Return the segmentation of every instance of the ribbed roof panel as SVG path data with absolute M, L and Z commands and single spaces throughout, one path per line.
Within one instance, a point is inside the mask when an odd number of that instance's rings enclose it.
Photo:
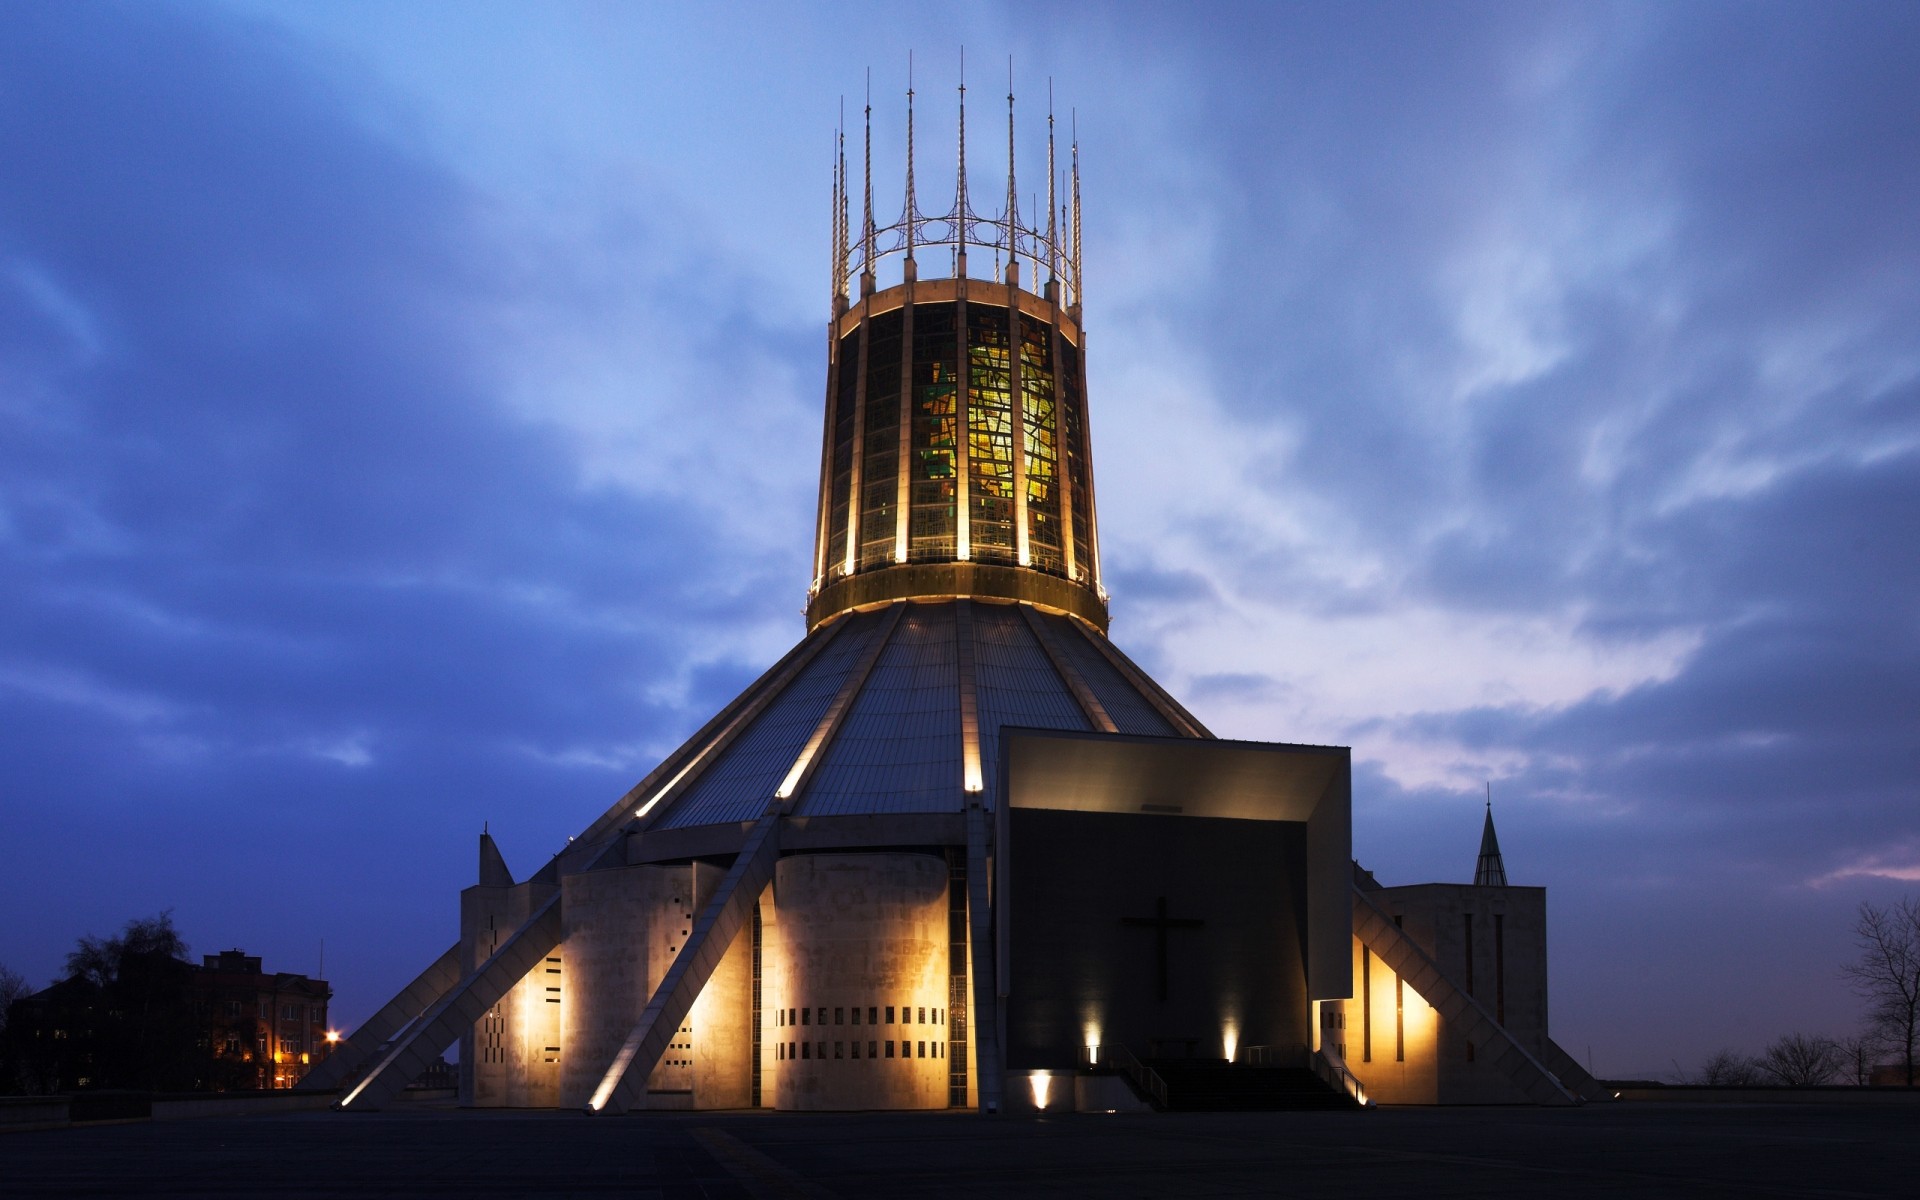
M 999 736 L 1002 726 L 1011 726 L 1086 731 L 1092 727 L 1025 620 L 1012 605 L 976 603 L 972 605 L 975 680 L 983 775 L 990 796 L 999 777 L 998 756 Z
M 963 804 L 963 783 L 954 605 L 910 603 L 794 812 L 798 815 L 957 812 Z
M 1176 736 L 1182 734 L 1154 706 L 1090 641 L 1100 635 L 1088 632 L 1079 622 L 1064 616 L 1039 613 L 1040 620 L 1049 622 L 1062 653 L 1080 673 L 1089 688 L 1099 700 L 1120 733 L 1145 735 Z
M 957 642 L 957 601 L 909 602 L 831 740 L 820 749 L 818 765 L 792 811 L 803 816 L 961 812 L 965 801 Z M 892 619 L 890 608 L 845 615 L 809 636 L 829 640 L 727 747 L 703 765 L 654 827 L 662 830 L 749 821 L 760 815 L 851 675 Z M 1014 604 L 970 601 L 975 694 L 983 774 L 990 804 L 999 782 L 999 746 L 1003 727 L 1025 727 L 1085 731 L 1093 728 L 1038 638 Z M 1052 632 L 1059 652 L 1101 703 L 1121 733 L 1166 736 L 1179 732 L 1091 641 L 1099 636 L 1071 617 L 1034 611 Z
M 826 626 L 811 636 L 833 639 L 714 762 L 707 764 L 689 788 L 655 826 L 665 829 L 754 820 L 761 814 L 846 679 L 880 629 L 883 612 L 848 615 L 848 627 Z

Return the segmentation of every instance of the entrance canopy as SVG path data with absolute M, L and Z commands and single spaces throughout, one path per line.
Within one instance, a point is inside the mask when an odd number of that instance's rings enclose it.
M 1309 999 L 1341 999 L 1351 995 L 1351 787 L 1350 748 L 1008 728 L 1001 731 L 1003 745 L 998 876 L 1006 879 L 1006 860 L 1020 851 L 1007 834 L 1008 814 L 1013 808 L 1296 823 L 1306 826 L 1307 982 Z

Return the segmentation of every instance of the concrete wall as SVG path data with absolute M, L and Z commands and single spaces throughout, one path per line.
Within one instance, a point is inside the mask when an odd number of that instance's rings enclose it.
M 775 888 L 770 886 L 763 892 L 760 903 L 762 962 L 761 993 L 761 1108 L 772 1109 L 777 1106 L 777 1077 L 783 1051 L 783 1024 L 776 1021 L 775 1006 L 794 994 L 789 981 L 784 926 Z
M 752 929 L 750 920 L 739 932 L 697 1000 L 689 1016 L 683 1040 L 692 1048 L 694 1108 L 746 1108 L 752 1104 L 752 982 L 751 959 Z M 693 870 L 696 911 L 704 907 L 725 876 L 726 868 L 707 863 L 696 863 Z
M 571 986 L 563 995 L 563 1024 L 559 1104 L 583 1108 L 631 1031 L 690 930 L 694 908 L 693 868 L 681 864 L 616 867 L 564 876 L 565 955 L 571 967 Z M 694 1083 L 690 1037 L 683 1027 L 649 1080 L 650 1089 L 690 1095 Z
M 1548 1037 L 1545 891 L 1541 888 L 1429 884 L 1382 889 L 1372 896 L 1461 990 L 1469 991 L 1535 1059 L 1544 1059 Z M 1391 1104 L 1522 1104 L 1531 1102 L 1483 1053 L 1456 1033 L 1410 988 L 1400 989 L 1392 972 L 1354 939 L 1355 998 L 1322 1006 L 1321 1041 L 1339 1041 L 1338 1019 L 1343 1016 L 1347 1064 L 1377 1102 Z M 1371 976 L 1371 1006 L 1362 1002 L 1363 977 Z M 1468 960 L 1468 922 L 1473 929 L 1471 965 Z M 1396 1028 L 1404 1029 L 1404 1056 L 1396 1039 Z M 1370 1011 L 1372 1034 L 1370 1050 L 1365 1033 Z M 1330 1028 L 1323 1017 L 1329 1011 L 1337 1018 Z
M 563 951 L 555 950 L 501 999 L 459 1042 L 462 1063 L 461 1104 L 474 1107 L 551 1107 L 559 1103 L 563 1025 L 565 970 Z M 553 885 L 528 882 L 512 887 L 476 886 L 461 892 L 462 970 L 469 973 L 488 959 L 526 920 L 533 908 L 552 894 Z
M 762 1036 L 778 1045 L 772 1061 L 776 1107 L 793 1110 L 925 1109 L 948 1106 L 945 1024 L 940 1019 L 948 999 L 947 863 L 939 856 L 907 853 L 794 854 L 781 860 L 774 875 L 782 964 L 763 996 L 767 1017 Z
M 1355 995 L 1351 1000 L 1323 1003 L 1322 1012 L 1332 1009 L 1345 1020 L 1346 1065 L 1365 1084 L 1369 1098 L 1385 1104 L 1430 1104 L 1439 1103 L 1439 1080 L 1436 1047 L 1439 1041 L 1440 1016 L 1411 988 L 1407 986 L 1356 937 L 1353 941 Z
M 1253 1045 L 1306 1045 L 1311 1039 L 1304 938 L 1307 916 L 1306 826 L 1298 822 L 1017 808 L 1010 811 L 1004 906 L 1009 939 L 1006 1014 L 1006 1060 L 1009 1071 L 1071 1071 L 1089 1042 L 1123 1046 L 1139 1057 L 1225 1058 Z M 1160 931 L 1155 925 L 1163 899 L 1167 918 L 1199 923 Z M 1160 949 L 1165 939 L 1166 993 L 1161 995 Z

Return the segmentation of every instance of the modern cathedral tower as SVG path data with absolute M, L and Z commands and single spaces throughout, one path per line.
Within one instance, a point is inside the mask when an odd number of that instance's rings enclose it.
M 957 185 L 950 210 L 932 219 L 920 212 L 913 165 L 913 96 L 908 91 L 905 202 L 899 219 L 877 227 L 873 207 L 870 108 L 861 221 L 857 240 L 850 239 L 849 192 L 844 152 L 837 159 L 834 200 L 835 248 L 819 517 L 809 621 L 813 627 L 852 607 L 893 599 L 966 595 L 1039 603 L 1106 630 L 1108 617 L 1100 581 L 1081 325 L 1080 195 L 1077 142 L 1072 148 L 1065 207 L 1057 205 L 1053 120 L 1049 113 L 1046 217 L 1021 219 L 1015 169 L 1013 95 L 1008 95 L 1008 179 L 999 217 L 983 217 L 972 208 L 967 180 L 964 85 L 961 90 Z M 992 278 L 970 278 L 968 252 L 993 259 Z M 880 271 L 897 266 L 898 282 L 881 289 Z M 929 258 L 951 269 L 944 275 L 921 271 Z
M 1374 1021 L 1374 988 L 1399 979 L 1434 1003 L 1427 1058 L 1472 1040 L 1495 1094 L 1560 1103 L 1571 1097 L 1544 1068 L 1544 982 L 1525 1007 L 1539 1034 L 1502 1029 L 1473 991 L 1453 986 L 1351 862 L 1348 749 L 1219 740 L 1110 642 L 1098 536 L 1082 317 L 1078 145 L 1061 175 L 1048 116 L 1046 213 L 1020 214 L 1009 94 L 1007 182 L 998 214 L 982 216 L 969 199 L 963 87 L 956 188 L 943 216 L 921 212 L 912 162 L 913 92 L 907 92 L 905 198 L 898 221 L 875 221 L 869 108 L 857 229 L 842 133 L 835 134 L 832 277 L 820 491 L 805 635 L 793 649 L 539 870 L 518 881 L 483 832 L 477 884 L 461 894 L 459 939 L 302 1083 L 341 1091 L 341 1108 L 377 1108 L 457 1040 L 465 1105 L 587 1108 L 1016 1109 L 1191 1104 L 1224 1081 L 1291 1103 L 1353 1104 L 1372 1084 L 1347 1050 L 1346 1012 Z M 1490 912 L 1528 889 L 1474 888 L 1468 901 Z M 1544 903 L 1514 931 L 1544 942 Z

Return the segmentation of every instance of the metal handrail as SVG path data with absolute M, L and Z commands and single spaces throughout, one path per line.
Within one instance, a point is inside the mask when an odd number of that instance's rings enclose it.
M 1155 1108 L 1163 1110 L 1168 1107 L 1168 1088 L 1164 1079 L 1130 1052 L 1125 1046 L 1116 1044 L 1103 1044 L 1096 1047 L 1084 1047 L 1082 1054 L 1082 1065 L 1089 1067 L 1107 1067 L 1116 1068 L 1126 1075 L 1139 1091 L 1146 1095 Z
M 1344 1093 L 1362 1107 L 1372 1107 L 1372 1102 L 1367 1099 L 1363 1083 L 1342 1063 L 1333 1062 L 1322 1051 L 1312 1051 L 1310 1062 L 1316 1074 L 1331 1086 Z
M 1300 1043 L 1293 1044 L 1255 1045 L 1244 1047 L 1242 1052 L 1247 1066 L 1302 1069 L 1310 1067 L 1309 1057 L 1310 1053 L 1309 1047 Z
M 1306 1044 L 1249 1045 L 1243 1050 L 1247 1065 L 1257 1067 L 1280 1067 L 1311 1070 L 1328 1085 L 1348 1096 L 1363 1107 L 1371 1106 L 1366 1098 L 1364 1085 L 1344 1064 L 1330 1059 L 1323 1051 L 1310 1049 Z

